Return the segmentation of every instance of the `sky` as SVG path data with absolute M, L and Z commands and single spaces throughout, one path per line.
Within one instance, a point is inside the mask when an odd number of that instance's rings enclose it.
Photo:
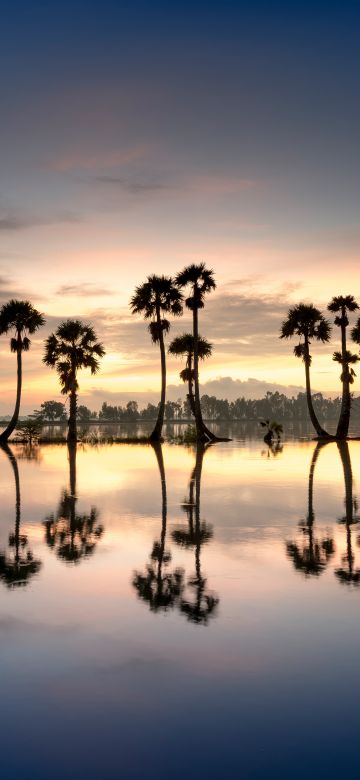
M 159 389 L 159 356 L 141 319 L 130 314 L 128 302 L 135 287 L 151 273 L 173 274 L 189 263 L 203 261 L 215 271 L 217 287 L 201 313 L 201 331 L 214 345 L 214 355 L 201 369 L 203 390 L 223 397 L 260 396 L 269 388 L 296 394 L 304 385 L 303 365 L 292 356 L 292 345 L 278 340 L 279 326 L 290 304 L 309 300 L 324 310 L 333 294 L 359 294 L 360 105 L 357 93 L 360 74 L 360 5 L 356 2 L 243 2 L 75 1 L 3 1 L 0 33 L 0 305 L 12 297 L 29 299 L 46 316 L 46 326 L 34 337 L 31 352 L 24 356 L 23 411 L 31 411 L 44 400 L 61 397 L 55 373 L 41 364 L 44 338 L 65 318 L 76 317 L 92 322 L 107 351 L 98 377 L 80 376 L 83 400 L 92 408 L 136 398 L 142 403 L 156 400 Z M 313 389 L 333 393 L 339 392 L 339 371 L 331 357 L 338 344 L 337 328 L 331 345 L 313 349 Z M 7 336 L 0 339 L 0 413 L 10 413 L 13 404 L 16 367 Z M 168 362 L 169 395 L 180 396 L 179 361 Z M 172 324 L 172 336 L 190 327 L 187 315 Z

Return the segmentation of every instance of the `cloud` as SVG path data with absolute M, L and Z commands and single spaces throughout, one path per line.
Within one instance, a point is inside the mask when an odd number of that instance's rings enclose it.
M 39 226 L 47 226 L 66 223 L 77 223 L 81 221 L 78 215 L 74 213 L 66 211 L 50 215 L 44 215 L 26 214 L 16 210 L 2 210 L 0 213 L 0 231 L 7 231 L 12 232 Z
M 140 195 L 165 191 L 178 195 L 184 193 L 188 196 L 195 195 L 201 195 L 211 197 L 220 197 L 228 195 L 234 195 L 260 187 L 263 184 L 259 181 L 236 176 L 213 175 L 209 174 L 188 175 L 181 173 L 164 174 L 160 179 L 158 174 L 137 172 L 130 175 L 102 174 L 95 177 L 97 183 L 110 186 L 130 195 Z
M 87 154 L 82 152 L 71 153 L 49 163 L 47 167 L 52 170 L 60 172 L 65 172 L 77 170 L 95 170 L 101 168 L 112 168 L 120 166 L 127 165 L 144 157 L 146 153 L 146 147 L 140 144 L 124 150 L 114 150 L 103 153 L 96 152 Z
M 114 292 L 107 288 L 97 287 L 96 285 L 89 283 L 78 283 L 80 284 L 64 285 L 60 286 L 56 291 L 56 295 L 66 296 L 85 297 L 110 296 L 114 294 Z

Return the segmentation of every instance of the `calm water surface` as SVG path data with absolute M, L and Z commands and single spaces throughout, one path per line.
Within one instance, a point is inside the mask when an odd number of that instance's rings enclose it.
M 286 442 L 282 451 L 272 454 L 261 441 L 253 438 L 196 450 L 178 446 L 87 445 L 69 453 L 64 445 L 41 447 L 35 455 L 18 445 L 0 452 L 1 523 L 0 530 L 1 778 L 114 780 L 132 778 L 328 778 L 356 772 L 358 764 L 358 710 L 360 675 L 360 552 L 358 544 L 356 481 L 360 474 L 360 442 L 316 448 L 315 442 Z

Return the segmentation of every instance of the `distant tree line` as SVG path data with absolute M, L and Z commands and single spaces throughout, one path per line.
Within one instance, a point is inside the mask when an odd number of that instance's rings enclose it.
M 268 391 L 262 399 L 248 399 L 240 397 L 233 401 L 206 394 L 201 395 L 201 409 L 203 418 L 212 421 L 249 421 L 269 418 L 284 421 L 284 420 L 301 421 L 308 419 L 308 410 L 306 392 L 299 392 L 296 397 L 288 397 L 282 393 Z M 159 404 L 149 403 L 141 409 L 135 400 L 131 400 L 124 405 L 112 405 L 104 401 L 99 412 L 91 410 L 84 405 L 78 405 L 77 418 L 79 422 L 84 423 L 93 421 L 122 423 L 121 422 L 153 421 L 158 418 Z M 341 407 L 341 397 L 327 398 L 318 392 L 312 395 L 315 412 L 323 422 L 337 420 Z M 54 423 L 66 422 L 67 417 L 64 404 L 54 401 L 46 401 L 31 416 L 43 422 Z M 165 402 L 165 421 L 187 421 L 193 418 L 192 403 L 186 398 L 185 400 L 169 401 Z M 360 418 L 360 396 L 352 399 L 353 416 Z

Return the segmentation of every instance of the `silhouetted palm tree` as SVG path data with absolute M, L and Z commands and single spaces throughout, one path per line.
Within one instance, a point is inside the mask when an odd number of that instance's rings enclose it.
M 324 343 L 329 341 L 331 332 L 331 328 L 329 323 L 324 317 L 320 311 L 311 304 L 305 304 L 301 303 L 289 309 L 287 317 L 282 324 L 281 329 L 280 338 L 291 338 L 294 336 L 299 336 L 299 344 L 295 345 L 294 352 L 295 356 L 303 360 L 305 367 L 306 391 L 308 408 L 311 421 L 319 437 L 324 438 L 330 437 L 320 424 L 315 413 L 312 401 L 310 378 L 310 367 L 312 359 L 310 353 L 310 347 L 311 343 L 314 339 Z
M 77 501 L 76 480 L 76 444 L 70 443 L 68 447 L 70 481 L 70 490 L 65 489 L 62 493 L 57 511 L 44 520 L 46 542 L 51 549 L 55 550 L 59 558 L 68 563 L 76 564 L 93 554 L 97 544 L 103 533 L 103 527 L 99 522 L 99 514 L 96 507 L 91 507 L 90 513 L 77 513 L 76 508 Z
M 349 323 L 348 312 L 353 312 L 359 308 L 357 303 L 351 294 L 346 296 L 337 296 L 332 299 L 328 306 L 328 310 L 337 314 L 334 321 L 337 326 L 341 328 L 341 351 L 335 351 L 333 354 L 334 361 L 340 363 L 342 367 L 341 379 L 342 385 L 342 401 L 340 415 L 337 428 L 336 437 L 342 439 L 347 438 L 349 426 L 351 407 L 351 398 L 350 385 L 354 382 L 355 371 L 351 366 L 359 361 L 359 357 L 347 350 L 346 329 Z
M 146 568 L 146 573 L 134 572 L 132 583 L 138 594 L 139 598 L 148 603 L 150 610 L 154 612 L 171 610 L 178 602 L 183 589 L 183 571 L 178 568 L 173 572 L 166 570 L 171 560 L 171 554 L 166 548 L 167 514 L 167 497 L 165 471 L 161 444 L 154 441 L 153 446 L 156 456 L 161 480 L 162 500 L 162 522 L 160 540 L 154 542 L 149 564 Z
M 16 499 L 15 506 L 15 532 L 9 535 L 9 545 L 11 553 L 0 552 L 0 579 L 10 588 L 15 588 L 27 585 L 32 577 L 38 573 L 41 567 L 41 561 L 35 559 L 28 547 L 28 540 L 26 535 L 20 532 L 21 518 L 21 501 L 19 471 L 16 457 L 8 445 L 4 444 L 1 448 L 6 454 L 11 464 L 14 474 Z
M 148 327 L 153 343 L 158 343 L 160 348 L 161 366 L 161 395 L 157 421 L 150 437 L 151 441 L 161 441 L 164 420 L 166 393 L 166 359 L 164 339 L 164 334 L 170 330 L 170 323 L 163 315 L 168 314 L 179 317 L 182 313 L 182 296 L 171 277 L 153 275 L 148 277 L 146 282 L 136 288 L 130 302 L 132 313 L 142 314 L 145 320 L 151 320 Z
M 319 576 L 324 570 L 335 551 L 333 539 L 328 536 L 320 540 L 314 537 L 314 524 L 315 518 L 313 506 L 313 492 L 315 468 L 320 451 L 324 444 L 319 442 L 314 449 L 310 467 L 308 486 L 308 510 L 306 520 L 301 520 L 299 525 L 304 536 L 304 542 L 302 547 L 295 542 L 287 542 L 286 546 L 288 556 L 292 561 L 295 568 L 303 573 L 306 577 L 313 576 Z
M 195 405 L 193 389 L 194 375 L 193 361 L 194 353 L 194 336 L 190 333 L 185 333 L 174 338 L 169 347 L 169 353 L 175 356 L 186 356 L 186 366 L 180 373 L 180 377 L 184 383 L 187 382 L 188 386 L 188 398 L 192 412 L 195 418 Z M 198 340 L 198 358 L 203 360 L 212 354 L 212 344 L 208 341 L 199 335 Z
M 339 523 L 345 525 L 346 529 L 346 554 L 341 558 L 344 565 L 336 570 L 335 574 L 339 581 L 344 584 L 356 586 L 360 586 L 360 569 L 354 568 L 355 559 L 352 548 L 351 529 L 353 525 L 359 523 L 359 518 L 357 514 L 358 505 L 356 500 L 353 496 L 353 477 L 348 443 L 340 440 L 337 444 L 343 468 L 345 488 L 345 516 L 339 519 Z
M 59 325 L 55 333 L 51 334 L 46 341 L 45 348 L 44 363 L 49 366 L 56 367 L 59 377 L 62 394 L 69 395 L 70 403 L 68 430 L 68 442 L 77 442 L 77 392 L 79 387 L 77 378 L 77 374 L 80 369 L 89 368 L 92 375 L 97 374 L 100 364 L 98 360 L 106 354 L 102 344 L 98 341 L 93 327 L 78 320 L 66 320 Z
M 195 416 L 198 441 L 205 441 L 209 440 L 216 441 L 217 437 L 211 432 L 203 422 L 200 401 L 199 374 L 199 338 L 198 315 L 199 309 L 204 307 L 205 296 L 217 287 L 216 285 L 213 271 L 206 268 L 204 263 L 188 265 L 180 272 L 176 275 L 176 283 L 181 288 L 190 288 L 190 295 L 185 301 L 186 307 L 192 311 L 193 319 L 194 357 Z
M 201 549 L 213 536 L 213 528 L 200 518 L 200 499 L 202 464 L 205 451 L 205 446 L 201 442 L 197 445 L 195 466 L 191 475 L 189 487 L 189 496 L 182 506 L 188 517 L 188 529 L 181 528 L 173 530 L 172 539 L 180 546 L 186 548 L 193 548 L 195 552 L 195 574 L 188 579 L 188 584 L 196 596 L 193 601 L 183 597 L 180 602 L 180 611 L 186 616 L 189 621 L 199 624 L 207 625 L 210 616 L 214 616 L 220 599 L 207 589 L 207 580 L 201 574 Z
M 43 315 L 35 309 L 29 301 L 21 301 L 13 299 L 1 307 L 0 314 L 0 335 L 13 332 L 14 336 L 10 339 L 10 345 L 11 351 L 17 355 L 17 386 L 16 401 L 13 415 L 5 430 L 0 435 L 0 443 L 6 442 L 14 430 L 17 424 L 20 410 L 22 383 L 22 353 L 28 351 L 31 343 L 28 334 L 33 335 L 45 322 Z

